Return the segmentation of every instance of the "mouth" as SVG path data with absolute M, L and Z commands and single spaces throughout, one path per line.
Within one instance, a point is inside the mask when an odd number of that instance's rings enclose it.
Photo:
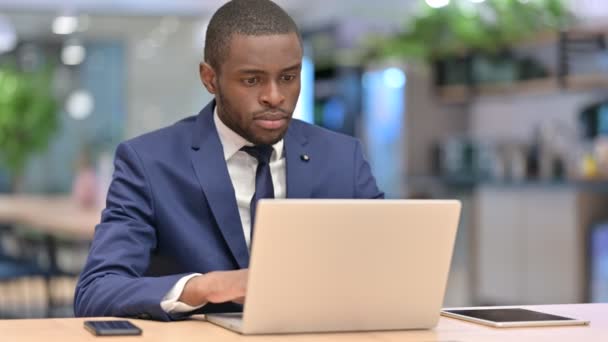
M 279 129 L 283 127 L 287 124 L 289 117 L 282 113 L 266 113 L 261 115 L 254 118 L 254 122 L 259 126 L 264 129 L 269 130 L 275 130 Z

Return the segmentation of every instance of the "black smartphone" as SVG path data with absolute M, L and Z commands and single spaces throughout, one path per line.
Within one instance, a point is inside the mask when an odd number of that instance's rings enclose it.
M 113 336 L 136 335 L 142 335 L 142 330 L 138 327 L 126 320 L 109 320 L 105 321 L 84 321 L 84 327 L 88 330 L 94 335 L 99 336 Z

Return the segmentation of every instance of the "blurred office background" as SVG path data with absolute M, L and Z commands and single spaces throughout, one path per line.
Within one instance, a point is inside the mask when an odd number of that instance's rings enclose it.
M 302 91 L 296 117 L 361 139 L 379 184 L 390 198 L 459 198 L 464 204 L 445 300 L 445 306 L 595 302 L 608 301 L 608 7 L 603 0 L 334 0 L 279 0 L 301 27 L 305 45 Z M 70 316 L 75 280 L 83 264 L 111 177 L 114 148 L 119 142 L 197 113 L 211 98 L 200 84 L 198 73 L 207 21 L 223 0 L 0 0 L 0 318 Z

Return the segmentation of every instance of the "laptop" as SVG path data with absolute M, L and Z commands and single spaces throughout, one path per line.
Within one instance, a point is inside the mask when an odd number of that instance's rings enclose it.
M 455 200 L 344 200 L 284 199 L 280 200 L 262 200 L 258 203 L 251 254 L 247 293 L 243 313 L 210 314 L 205 317 L 210 322 L 243 334 L 265 334 L 420 329 L 428 329 L 437 325 L 444 296 L 461 207 L 460 202 Z

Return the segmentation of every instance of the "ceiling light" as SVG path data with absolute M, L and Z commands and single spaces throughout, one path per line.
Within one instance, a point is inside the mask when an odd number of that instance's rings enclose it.
M 0 54 L 11 51 L 16 47 L 17 43 L 17 36 L 14 27 L 7 17 L 0 15 Z
M 406 82 L 406 76 L 404 72 L 400 69 L 396 68 L 390 68 L 383 71 L 383 81 L 385 85 L 391 88 L 401 88 L 405 86 Z
M 59 16 L 54 19 L 53 23 L 52 28 L 53 33 L 61 35 L 66 35 L 71 34 L 75 32 L 78 26 L 78 19 L 73 16 Z
M 69 115 L 74 119 L 78 120 L 82 120 L 90 116 L 93 111 L 94 107 L 94 101 L 92 95 L 88 91 L 84 90 L 76 90 L 68 97 L 66 105 L 66 109 Z
M 433 8 L 439 8 L 447 6 L 450 2 L 450 0 L 425 0 L 428 6 L 432 7 Z
M 78 43 L 67 43 L 63 48 L 61 54 L 61 59 L 64 64 L 72 66 L 81 64 L 84 60 L 86 56 L 86 50 L 82 44 Z

